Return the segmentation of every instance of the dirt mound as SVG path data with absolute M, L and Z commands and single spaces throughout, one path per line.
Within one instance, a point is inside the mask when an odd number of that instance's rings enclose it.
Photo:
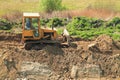
M 53 75 L 49 76 L 49 79 L 54 80 L 55 78 L 53 77 L 57 77 L 58 79 L 64 80 L 68 80 L 73 79 L 71 76 L 71 72 L 72 68 L 74 65 L 77 66 L 89 64 L 92 65 L 99 65 L 100 69 L 101 72 L 102 70 L 102 75 L 105 76 L 116 77 L 120 76 L 120 54 L 120 50 L 115 47 L 114 42 L 109 36 L 105 35 L 101 35 L 94 41 L 88 41 L 90 42 L 84 41 L 78 41 L 78 47 L 76 48 L 70 48 L 72 47 L 66 48 L 60 48 L 56 46 L 48 45 L 42 48 L 44 49 L 40 50 L 31 50 L 29 51 L 25 50 L 19 46 L 19 42 L 15 42 L 9 41 L 8 42 L 9 38 L 7 38 L 8 40 L 1 39 L 0 44 L 0 68 L 1 66 L 0 71 L 1 74 L 0 79 L 1 79 L 5 80 L 6 77 L 10 78 L 14 80 L 20 76 L 21 75 L 17 74 L 19 72 L 21 65 L 22 62 L 24 61 L 37 62 L 43 64 L 50 66 L 49 67 L 54 73 Z M 19 70 L 17 71 L 13 68 L 10 69 L 10 72 L 7 72 L 7 69 L 3 62 L 3 59 L 6 58 L 9 60 L 13 58 L 15 59 L 17 69 Z M 108 52 L 103 52 L 106 54 L 99 54 L 102 52 L 92 51 L 87 48 L 87 46 L 92 44 L 96 44 L 93 46 L 96 46 L 101 51 L 108 50 L 112 50 L 112 53 L 114 54 L 109 55 Z M 8 36 L 12 33 L 9 34 L 5 33 L 1 33 L 0 35 Z M 113 50 L 118 50 L 116 55 L 113 52 Z M 10 43 L 12 44 L 10 45 L 6 45 Z M 14 45 L 15 43 L 16 45 L 16 46 Z
M 89 45 L 88 44 L 88 49 L 94 52 L 105 53 L 109 53 L 107 54 L 113 53 L 113 50 L 119 50 L 119 46 L 117 44 L 110 36 L 106 35 L 101 35 L 97 38 L 96 39 L 94 42 Z
M 10 41 L 20 41 L 22 36 L 21 34 L 17 34 L 9 32 L 5 32 L 4 31 L 0 32 L 0 41 L 5 41 L 3 40 L 7 41 L 5 40 Z
M 100 50 L 111 50 L 114 46 L 114 42 L 112 38 L 110 36 L 106 35 L 101 35 L 95 40 L 98 44 L 98 48 L 99 46 Z

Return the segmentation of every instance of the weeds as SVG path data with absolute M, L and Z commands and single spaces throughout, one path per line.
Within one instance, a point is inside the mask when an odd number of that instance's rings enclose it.
M 95 18 L 83 17 L 75 17 L 75 18 L 67 20 L 68 19 L 62 18 L 64 19 L 60 18 L 47 19 L 43 19 L 44 22 L 45 20 L 44 25 L 53 24 L 53 27 L 57 27 L 58 31 L 58 34 L 61 34 L 63 30 L 64 29 L 60 27 L 62 26 L 67 26 L 67 30 L 69 31 L 71 35 L 79 37 L 85 39 L 93 39 L 102 34 L 106 34 L 112 37 L 113 39 L 118 40 L 120 39 L 120 18 L 118 17 L 113 18 L 113 19 L 106 22 L 106 21 L 99 19 Z M 65 24 L 62 24 L 63 23 Z
M 118 40 L 120 39 L 120 18 L 118 17 L 116 17 L 111 20 L 106 22 L 106 21 L 99 19 L 95 18 L 83 17 L 76 17 L 72 19 L 62 18 L 55 17 L 57 18 L 44 19 L 40 19 L 41 26 L 43 26 L 56 27 L 58 31 L 58 34 L 61 34 L 63 30 L 63 27 L 66 26 L 68 31 L 69 31 L 70 35 L 76 36 L 80 37 L 84 39 L 93 39 L 98 36 L 102 34 L 106 34 L 112 37 L 113 39 Z M 19 27 L 17 26 L 21 27 L 21 21 L 20 23 L 16 23 L 10 22 L 4 19 L 1 19 L 0 22 L 0 29 L 3 30 L 8 30 L 13 28 L 14 27 Z
M 102 34 L 106 34 L 110 36 L 114 39 L 119 40 L 120 38 L 120 33 L 119 35 L 120 31 L 119 28 L 120 28 L 119 24 L 120 26 L 119 20 L 120 18 L 117 17 L 112 19 L 112 20 L 107 22 L 107 23 L 104 21 L 99 19 L 91 18 L 82 17 L 78 17 L 76 18 L 75 18 L 71 21 L 73 22 L 71 22 L 67 25 L 67 29 L 68 29 L 71 35 L 75 35 L 76 37 L 76 35 L 84 39 L 93 39 L 98 36 Z M 109 27 L 108 25 L 109 22 Z

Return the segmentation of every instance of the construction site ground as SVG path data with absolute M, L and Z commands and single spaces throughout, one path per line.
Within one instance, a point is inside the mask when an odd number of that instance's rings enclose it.
M 90 41 L 90 40 L 87 41 L 80 39 L 73 42 L 77 44 L 77 47 L 75 47 L 61 48 L 57 46 L 47 45 L 43 48 L 40 50 L 25 50 L 23 46 L 24 46 L 21 42 L 21 35 L 12 33 L 4 32 L 0 32 L 0 80 L 120 80 L 120 43 L 119 41 L 115 41 L 110 37 L 106 35 L 102 35 L 98 37 L 94 40 Z M 7 66 L 6 66 L 4 61 L 5 59 L 9 61 L 10 63 L 8 66 L 12 64 L 16 66 L 17 69 L 11 66 L 10 69 L 10 71 L 8 71 Z M 12 59 L 14 59 L 14 64 L 12 63 Z

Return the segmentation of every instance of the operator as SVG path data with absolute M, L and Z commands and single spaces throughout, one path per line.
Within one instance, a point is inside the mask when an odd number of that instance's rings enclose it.
M 26 25 L 25 27 L 28 31 L 30 28 L 31 24 L 30 23 L 30 19 L 28 19 L 30 18 L 26 19 Z
M 68 45 L 70 45 L 70 37 L 69 33 L 65 27 L 64 30 L 62 34 L 64 42 L 65 41 L 67 41 Z

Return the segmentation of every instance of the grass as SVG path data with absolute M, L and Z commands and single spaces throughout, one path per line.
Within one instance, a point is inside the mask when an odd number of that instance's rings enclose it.
M 99 10 L 99 8 L 111 10 L 116 11 L 120 11 L 120 7 L 119 9 L 120 5 L 119 6 L 120 2 L 119 0 L 97 0 L 99 1 L 95 1 L 94 5 L 93 3 L 93 8 L 98 8 Z
M 102 27 L 98 28 L 92 28 L 89 30 L 80 31 L 76 31 L 70 32 L 71 33 L 69 34 L 74 33 L 76 34 L 71 36 L 75 36 L 86 40 L 90 39 L 88 40 L 93 40 L 100 35 L 103 34 L 109 35 L 111 37 L 115 40 L 120 40 L 120 29 L 114 28 L 109 28 L 111 27 L 105 28 Z M 58 28 L 57 30 L 58 34 L 61 34 L 63 32 L 63 28 Z
M 63 0 L 63 5 L 64 5 L 70 10 L 82 10 L 88 7 L 89 5 L 94 3 L 96 1 L 94 0 L 89 0 L 91 1 L 85 0 Z
M 94 39 L 99 36 L 99 35 L 104 34 L 111 36 L 114 40 L 120 40 L 120 29 L 116 28 L 112 28 L 108 27 L 108 28 L 101 27 L 99 28 L 92 28 L 88 30 L 79 31 L 75 31 L 76 32 L 73 34 L 76 34 L 72 36 L 76 36 L 84 39 Z M 74 31 L 72 32 L 71 33 L 75 32 Z
M 89 0 L 91 1 L 85 0 L 63 0 L 62 4 L 69 10 L 83 10 L 87 8 L 101 8 L 108 9 L 116 11 L 120 11 L 120 7 L 119 9 L 120 5 L 119 6 L 120 2 L 119 0 Z M 15 11 L 26 12 L 39 12 L 41 11 L 40 4 L 40 0 L 0 0 L 0 16 L 2 16 L 2 15 L 10 13 Z
M 39 10 L 39 6 L 38 2 L 32 2 L 34 1 L 30 2 L 32 1 L 28 2 L 22 2 L 19 0 L 14 0 L 16 1 L 12 0 L 5 0 L 7 1 L 0 0 L 0 16 L 6 14 L 13 12 L 19 11 L 22 12 L 38 12 Z M 26 0 L 22 0 L 24 1 Z

